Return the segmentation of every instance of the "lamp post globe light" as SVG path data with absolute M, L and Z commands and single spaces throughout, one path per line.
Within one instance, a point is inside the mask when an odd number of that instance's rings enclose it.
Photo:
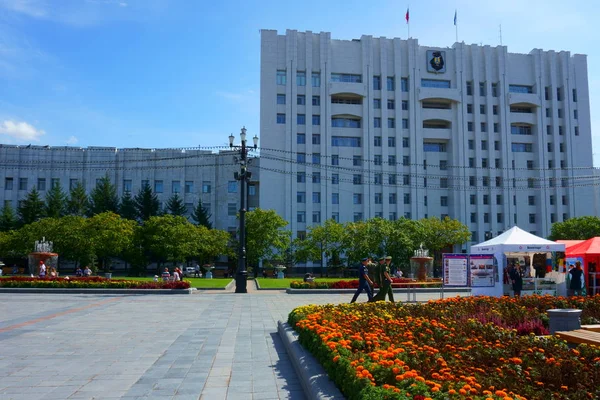
M 235 293 L 247 293 L 247 280 L 246 257 L 246 236 L 245 215 L 246 211 L 247 183 L 251 177 L 251 173 L 247 168 L 250 161 L 247 157 L 249 151 L 257 149 L 258 140 L 258 136 L 253 136 L 253 147 L 246 147 L 246 128 L 242 127 L 240 135 L 241 145 L 233 145 L 235 138 L 232 133 L 229 137 L 229 144 L 231 149 L 239 150 L 240 158 L 235 160 L 240 162 L 240 172 L 234 172 L 234 178 L 240 181 L 240 198 L 239 221 L 239 236 L 238 259 L 238 264 L 236 276 L 236 288 Z

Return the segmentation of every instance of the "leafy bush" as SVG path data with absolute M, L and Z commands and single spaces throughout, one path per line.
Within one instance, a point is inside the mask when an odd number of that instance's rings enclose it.
M 189 289 L 190 283 L 185 281 L 169 282 L 150 282 L 131 280 L 112 280 L 100 277 L 69 277 L 47 278 L 43 279 L 39 278 L 23 277 L 10 277 L 12 278 L 0 279 L 0 287 L 13 288 L 91 288 L 128 289 Z

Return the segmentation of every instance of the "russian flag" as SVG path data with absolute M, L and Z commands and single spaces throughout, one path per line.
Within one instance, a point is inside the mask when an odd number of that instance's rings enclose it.
M 455 9 L 454 22 L 455 27 L 457 24 L 457 12 Z
M 409 9 L 408 7 L 405 15 L 405 18 L 408 25 L 409 22 Z

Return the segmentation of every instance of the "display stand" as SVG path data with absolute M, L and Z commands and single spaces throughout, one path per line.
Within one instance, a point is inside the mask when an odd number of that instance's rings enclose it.
M 523 278 L 523 285 L 521 293 L 521 296 L 534 295 L 548 295 L 557 296 L 557 284 L 555 280 L 550 278 Z M 508 284 L 504 284 L 504 293 L 510 296 L 514 296 L 514 292 L 512 289 L 512 285 Z

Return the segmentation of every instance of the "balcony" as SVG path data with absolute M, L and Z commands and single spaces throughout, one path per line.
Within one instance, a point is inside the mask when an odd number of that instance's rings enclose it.
M 421 87 L 417 89 L 418 91 L 418 100 L 421 101 L 427 99 L 442 99 L 449 100 L 455 102 L 460 102 L 460 94 L 458 89 Z
M 541 102 L 538 94 L 528 93 L 516 93 L 512 92 L 508 93 L 508 97 L 509 105 L 513 105 L 521 103 L 522 104 L 527 104 L 539 107 L 541 106 Z
M 422 136 L 423 140 L 432 141 L 440 140 L 444 140 L 449 141 L 451 138 L 452 129 L 448 128 L 422 128 Z
M 331 95 L 342 94 L 351 94 L 360 96 L 365 97 L 367 91 L 365 83 L 337 82 L 329 82 L 329 92 Z
M 353 115 L 358 117 L 362 117 L 363 111 L 363 105 L 343 104 L 331 104 L 331 115 Z
M 454 113 L 452 109 L 421 109 L 421 118 L 423 121 L 428 120 L 443 120 L 452 121 Z
M 516 123 L 522 123 L 532 125 L 536 125 L 537 123 L 537 114 L 535 113 L 525 113 L 511 112 L 510 115 L 510 122 L 511 124 Z

